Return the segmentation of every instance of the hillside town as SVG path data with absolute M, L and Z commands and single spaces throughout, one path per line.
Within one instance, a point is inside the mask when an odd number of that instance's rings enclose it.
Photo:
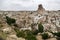
M 46 39 L 46 40 L 58 40 L 57 38 L 58 38 L 58 36 L 54 35 L 53 33 L 57 33 L 60 32 L 60 10 L 57 10 L 57 11 L 48 11 L 48 10 L 46 10 L 43 8 L 42 4 L 41 4 L 38 6 L 38 10 L 35 11 L 0 11 L 0 36 L 1 37 L 0 40 L 35 40 L 35 39 L 33 39 L 33 37 L 31 39 L 25 39 L 25 37 L 20 37 L 19 35 L 18 37 L 16 36 L 16 31 L 15 30 L 17 29 L 17 30 L 19 30 L 19 31 L 28 31 L 29 30 L 29 33 L 30 31 L 35 31 L 38 32 L 38 31 L 35 30 L 38 30 L 39 29 L 39 25 L 38 24 L 41 24 L 43 26 L 43 32 L 41 34 L 39 30 L 39 33 L 36 34 L 36 38 L 37 40 L 44 40 L 41 35 L 45 33 L 48 33 L 48 35 L 50 38 Z M 21 34 L 20 35 L 23 35 L 23 33 L 25 33 L 26 34 L 26 32 L 24 32 Z M 13 22 L 12 20 L 14 20 Z M 10 18 L 12 18 L 10 19 Z M 11 20 L 11 19 L 13 19 Z M 12 22 L 11 21 L 12 21 Z M 60 35 L 60 34 L 59 35 Z M 25 35 L 26 36 L 26 35 Z M 60 37 L 60 36 L 59 37 Z M 3 38 L 3 39 L 2 39 Z

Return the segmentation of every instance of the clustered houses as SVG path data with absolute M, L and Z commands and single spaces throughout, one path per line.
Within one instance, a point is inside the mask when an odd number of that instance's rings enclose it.
M 44 27 L 44 31 L 50 31 L 55 32 L 60 31 L 60 11 L 47 11 L 41 6 L 43 5 L 39 5 L 38 10 L 36 11 L 0 11 L 0 15 L 4 15 L 2 17 L 8 16 L 9 17 L 16 19 L 16 23 L 20 29 L 21 30 L 28 30 L 26 29 L 31 30 L 33 29 L 31 28 L 38 29 L 38 23 L 42 23 Z M 33 26 L 30 25 L 34 24 L 33 25 Z

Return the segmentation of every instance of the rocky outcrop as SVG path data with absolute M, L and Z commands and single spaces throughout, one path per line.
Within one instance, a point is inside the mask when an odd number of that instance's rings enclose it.
M 41 3 L 38 7 L 39 12 L 40 11 L 44 11 L 45 10 L 42 5 Z
M 38 12 L 40 14 L 44 13 L 45 11 L 45 10 L 42 5 L 41 3 L 38 7 L 37 13 Z

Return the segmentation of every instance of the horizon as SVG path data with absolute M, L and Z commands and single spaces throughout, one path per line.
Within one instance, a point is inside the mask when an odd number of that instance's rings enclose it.
M 42 0 L 0 0 L 0 10 L 7 11 L 36 11 L 38 9 L 38 5 L 41 4 L 43 5 L 43 9 L 44 8 L 47 10 L 60 10 L 60 0 L 44 0 L 46 1 Z

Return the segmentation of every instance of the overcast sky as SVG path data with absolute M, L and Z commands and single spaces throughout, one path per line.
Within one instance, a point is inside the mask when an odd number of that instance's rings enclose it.
M 60 0 L 0 0 L 0 10 L 16 10 L 14 11 L 19 10 L 37 10 L 39 4 L 42 4 L 45 9 L 48 10 L 59 10 L 60 8 Z

